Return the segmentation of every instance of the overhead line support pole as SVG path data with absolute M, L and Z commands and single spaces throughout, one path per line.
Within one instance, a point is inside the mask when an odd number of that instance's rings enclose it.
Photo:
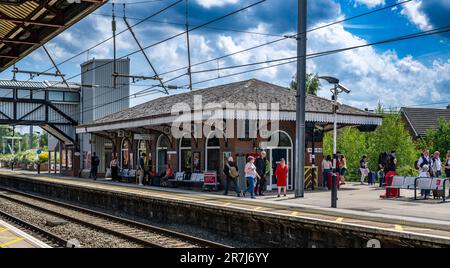
M 304 187 L 305 179 L 305 151 L 306 111 L 305 107 L 306 103 L 306 57 L 307 35 L 307 0 L 298 0 L 298 25 L 297 54 L 298 58 L 297 65 L 297 94 L 296 98 L 297 102 L 296 111 L 296 135 L 295 180 L 295 198 L 303 198 L 305 190 Z

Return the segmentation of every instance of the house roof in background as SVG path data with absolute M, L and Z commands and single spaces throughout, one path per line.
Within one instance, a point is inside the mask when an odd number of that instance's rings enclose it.
M 402 108 L 402 112 L 406 118 L 407 122 L 411 127 L 414 130 L 416 138 L 419 137 L 425 136 L 428 130 L 433 130 L 438 128 L 438 122 L 439 118 L 443 118 L 450 121 L 450 107 L 446 109 L 417 108 L 409 108 L 405 107 L 407 108 Z

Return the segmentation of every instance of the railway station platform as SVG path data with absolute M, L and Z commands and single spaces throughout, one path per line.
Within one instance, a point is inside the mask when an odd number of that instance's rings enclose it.
M 51 248 L 48 245 L 31 236 L 11 225 L 1 220 L 0 221 L 0 248 Z
M 273 236 L 284 236 L 284 240 L 295 237 L 294 229 L 308 229 L 308 240 L 316 240 L 324 244 L 329 237 L 343 235 L 359 239 L 359 244 L 366 242 L 372 238 L 381 240 L 392 246 L 429 246 L 450 247 L 450 204 L 435 200 L 421 201 L 413 201 L 411 192 L 402 192 L 403 198 L 392 200 L 379 199 L 384 190 L 373 187 L 350 184 L 344 187 L 339 193 L 338 209 L 330 209 L 331 193 L 324 191 L 307 192 L 306 197 L 302 199 L 294 199 L 293 194 L 289 194 L 286 198 L 277 198 L 276 193 L 269 193 L 265 196 L 254 200 L 232 196 L 224 196 L 220 193 L 195 192 L 177 189 L 157 188 L 82 179 L 42 175 L 38 176 L 29 172 L 19 171 L 0 170 L 0 186 L 5 178 L 21 179 L 21 183 L 43 184 L 74 189 L 73 193 L 63 189 L 64 195 L 72 196 L 70 201 L 78 200 L 86 205 L 90 204 L 104 210 L 121 211 L 142 215 L 134 218 L 140 220 L 149 217 L 161 220 L 201 225 L 206 228 L 215 228 L 219 232 L 247 233 L 244 229 L 256 222 L 263 231 Z M 95 192 L 113 196 L 89 198 L 81 191 L 88 191 L 91 195 Z M 279 241 L 271 243 L 286 246 L 291 246 Z M 242 220 L 242 226 L 237 226 L 236 220 Z M 119 199 L 126 199 L 121 204 L 117 203 Z M 317 234 L 325 230 L 326 236 Z M 149 207 L 142 208 L 146 201 Z M 54 195 L 61 198 L 63 193 Z M 75 192 L 82 196 L 74 197 Z M 256 236 L 255 240 L 264 239 Z M 301 237 L 306 235 L 302 230 Z M 287 235 L 285 227 L 289 228 Z

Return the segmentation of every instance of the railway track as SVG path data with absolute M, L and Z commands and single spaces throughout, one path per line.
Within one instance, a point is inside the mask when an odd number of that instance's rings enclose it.
M 69 204 L 25 193 L 5 188 L 0 188 L 4 193 L 0 193 L 0 197 L 52 215 L 87 226 L 94 229 L 111 234 L 147 247 L 156 248 L 230 248 L 229 246 L 166 229 L 118 217 Z
M 64 248 L 68 247 L 68 241 L 55 234 L 54 234 L 35 225 L 19 218 L 4 212 L 0 210 L 0 219 L 1 219 L 7 222 L 28 233 L 30 233 L 36 238 L 40 240 L 53 248 Z

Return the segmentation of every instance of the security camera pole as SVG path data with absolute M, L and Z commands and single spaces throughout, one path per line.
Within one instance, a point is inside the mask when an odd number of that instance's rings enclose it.
M 333 164 L 332 181 L 332 185 L 331 208 L 337 208 L 337 199 L 338 201 L 337 192 L 338 188 L 337 173 L 337 126 L 338 113 L 337 115 L 338 107 L 338 95 L 343 92 L 348 93 L 352 92 L 342 85 L 340 83 L 339 79 L 332 77 L 319 77 L 319 79 L 322 79 L 335 86 L 331 91 L 333 94 L 333 111 L 334 117 L 333 140 Z M 328 178 L 323 178 L 326 179 Z
M 305 150 L 305 134 L 306 128 L 305 124 L 306 118 L 305 112 L 306 98 L 306 62 L 307 30 L 307 0 L 298 0 L 298 17 L 297 58 L 297 106 L 296 114 L 297 112 L 296 121 L 297 125 L 296 130 L 296 155 L 295 159 L 296 163 L 295 168 L 295 198 L 303 198 L 304 196 Z

